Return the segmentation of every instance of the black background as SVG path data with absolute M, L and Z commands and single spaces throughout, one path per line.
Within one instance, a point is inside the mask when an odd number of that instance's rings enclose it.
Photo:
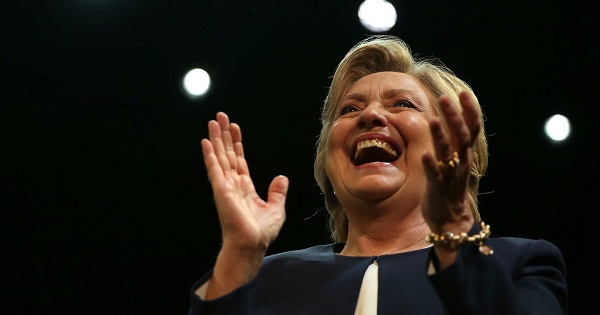
M 291 179 L 286 222 L 270 252 L 295 249 L 327 242 L 322 198 L 312 176 L 313 149 L 319 129 L 319 111 L 336 64 L 353 44 L 371 34 L 357 20 L 356 12 L 361 1 L 159 1 L 44 1 L 3 4 L 0 47 L 2 155 L 0 202 L 0 314 L 32 314 L 41 310 L 66 314 L 185 314 L 189 308 L 189 286 L 212 266 L 220 244 L 219 227 L 201 155 L 199 140 L 207 135 L 206 122 L 221 110 L 242 126 L 246 153 L 257 189 L 263 197 L 272 178 L 283 173 Z M 598 186 L 598 130 L 594 120 L 598 105 L 597 48 L 598 19 L 591 1 L 392 1 L 398 11 L 398 24 L 388 32 L 406 40 L 417 55 L 438 57 L 473 87 L 482 105 L 490 147 L 490 168 L 482 181 L 481 214 L 495 235 L 549 239 L 562 249 L 567 264 L 572 314 L 584 311 L 586 283 L 596 272 L 595 236 Z M 201 101 L 191 101 L 181 93 L 180 82 L 186 70 L 201 66 L 212 74 L 212 91 Z M 550 143 L 541 133 L 545 119 L 556 112 L 568 116 L 573 124 L 572 137 L 563 144 Z

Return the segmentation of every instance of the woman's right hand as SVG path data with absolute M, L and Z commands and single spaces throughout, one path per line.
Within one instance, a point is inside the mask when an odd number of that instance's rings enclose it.
M 240 125 L 230 122 L 228 116 L 222 112 L 218 112 L 215 120 L 208 121 L 209 138 L 201 140 L 202 150 L 209 181 L 212 185 L 213 195 L 220 223 L 222 235 L 222 247 L 217 260 L 209 288 L 217 288 L 218 293 L 209 289 L 209 294 L 213 291 L 215 297 L 230 291 L 252 279 L 257 273 L 263 258 L 269 246 L 276 238 L 285 220 L 285 203 L 289 182 L 286 176 L 278 176 L 274 178 L 269 187 L 266 201 L 260 198 L 254 187 L 244 155 Z

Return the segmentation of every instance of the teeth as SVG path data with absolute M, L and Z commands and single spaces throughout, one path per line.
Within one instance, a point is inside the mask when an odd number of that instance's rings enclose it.
M 361 151 L 366 148 L 373 147 L 377 147 L 382 149 L 392 156 L 397 156 L 397 152 L 386 142 L 377 139 L 373 139 L 371 140 L 364 140 L 358 143 L 354 158 L 356 159 Z

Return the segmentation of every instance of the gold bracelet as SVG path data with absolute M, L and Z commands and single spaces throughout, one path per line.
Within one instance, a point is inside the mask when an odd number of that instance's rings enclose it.
M 457 249 L 460 245 L 464 243 L 468 243 L 478 245 L 480 252 L 485 255 L 493 255 L 493 250 L 489 246 L 483 245 L 484 240 L 488 239 L 491 233 L 490 226 L 481 221 L 480 223 L 481 231 L 477 234 L 469 236 L 465 233 L 455 234 L 451 232 L 445 232 L 441 234 L 438 234 L 431 232 L 426 236 L 426 241 L 434 245 L 439 245 L 451 249 Z

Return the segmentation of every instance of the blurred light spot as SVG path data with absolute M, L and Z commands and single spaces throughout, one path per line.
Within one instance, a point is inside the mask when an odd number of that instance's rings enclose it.
M 559 114 L 555 114 L 546 121 L 544 130 L 546 134 L 551 140 L 556 141 L 562 141 L 566 139 L 570 134 L 570 124 L 569 120 L 564 116 Z
M 365 0 L 359 7 L 358 15 L 362 25 L 369 30 L 375 32 L 384 32 L 389 30 L 395 25 L 397 17 L 396 11 L 393 5 L 387 1 L 383 0 Z
M 195 68 L 187 72 L 183 80 L 183 87 L 184 91 L 189 98 L 193 99 L 197 99 L 202 97 L 206 95 L 210 88 L 211 82 L 209 74 L 204 70 L 199 68 Z

